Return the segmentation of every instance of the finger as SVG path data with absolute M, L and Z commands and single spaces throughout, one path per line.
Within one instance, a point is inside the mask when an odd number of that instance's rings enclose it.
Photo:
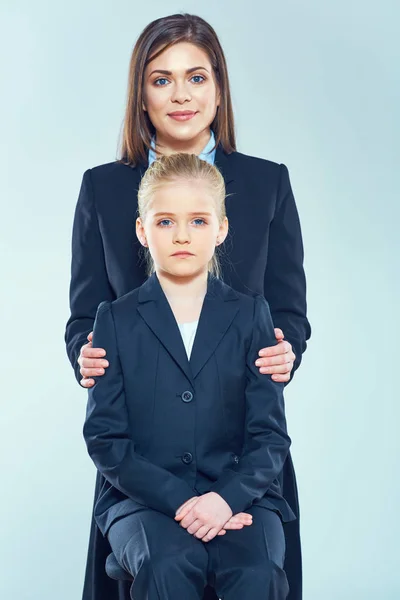
M 197 519 L 197 517 L 192 513 L 194 512 L 190 512 L 185 518 L 180 521 L 180 525 L 185 529 L 186 529 L 192 525 Z
M 232 516 L 230 520 L 230 521 L 242 523 L 252 522 L 252 516 L 246 513 L 239 513 L 237 514 Z
M 206 524 L 207 525 L 201 525 L 198 529 L 194 534 L 194 538 L 195 537 L 198 539 L 203 539 L 210 530 L 211 528 L 211 526 Z
M 224 529 L 223 529 L 216 535 L 222 536 L 220 535 L 224 535 L 226 534 L 226 530 Z
M 281 329 L 279 328 L 275 328 L 274 330 L 276 339 L 279 340 L 284 338 L 284 335 Z
M 290 373 L 293 367 L 293 363 L 291 360 L 291 362 L 283 364 L 284 365 L 279 365 L 268 367 L 263 367 L 259 369 L 260 373 L 263 374 L 285 374 Z
M 227 530 L 235 530 L 242 529 L 245 525 L 242 523 L 233 523 L 229 522 L 225 524 L 224 527 Z
M 88 342 L 92 342 L 93 336 L 93 331 L 89 333 L 87 337 L 87 339 L 90 341 Z
M 80 385 L 85 388 L 89 388 L 93 386 L 95 383 L 95 381 L 93 379 L 89 378 L 84 378 L 80 380 Z
M 292 352 L 292 347 L 290 343 L 286 341 L 280 341 L 279 343 L 273 346 L 268 347 L 260 349 L 259 354 L 258 352 L 259 357 L 263 358 L 264 357 L 268 358 Z
M 284 362 L 294 361 L 296 357 L 292 350 L 285 352 L 279 352 L 279 353 L 269 357 L 259 357 L 256 362 L 258 363 L 257 366 L 272 366 L 282 364 L 286 363 Z
M 218 533 L 220 531 L 219 528 L 212 528 L 205 536 L 202 540 L 204 542 L 208 542 L 214 538 Z
M 290 343 L 286 340 L 282 340 L 276 344 L 271 346 L 260 349 L 258 354 L 262 357 L 267 355 L 267 357 L 277 355 L 275 354 L 280 354 L 291 351 L 292 347 Z
M 200 528 L 204 526 L 204 522 L 199 519 L 196 519 L 186 528 L 189 534 L 190 533 L 192 535 L 196 534 Z M 206 532 L 205 533 L 210 529 L 210 526 L 208 526 L 208 528 Z
M 87 344 L 83 346 L 82 346 L 80 355 L 86 358 L 101 358 L 105 356 L 106 355 L 106 351 L 104 349 L 100 348 L 93 348 L 91 344 Z
M 82 355 L 80 358 L 80 363 L 82 367 L 87 368 L 106 368 L 110 365 L 106 359 L 98 358 L 92 358 Z
M 189 500 L 183 505 L 179 508 L 175 517 L 175 519 L 179 521 L 183 519 L 191 510 L 194 506 L 198 500 L 198 496 Z
M 275 374 L 271 376 L 271 379 L 276 382 L 283 383 L 288 382 L 290 379 L 290 373 L 288 373 L 283 375 Z
M 80 371 L 81 375 L 85 377 L 90 377 L 101 376 L 105 373 L 104 369 L 92 369 L 94 368 L 89 369 L 85 368 L 81 368 Z

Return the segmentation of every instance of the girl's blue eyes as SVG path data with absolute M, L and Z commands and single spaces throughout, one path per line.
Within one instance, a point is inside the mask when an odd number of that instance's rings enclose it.
M 169 219 L 162 219 L 158 224 L 159 226 L 163 227 L 167 227 L 173 222 Z M 193 222 L 196 226 L 200 226 L 205 224 L 205 223 L 204 219 L 200 218 L 196 218 L 198 219 L 194 219 Z
M 200 84 L 204 82 L 206 78 L 200 75 L 195 75 L 191 77 L 191 81 L 196 84 Z M 167 78 L 163 77 L 155 80 L 154 83 L 157 86 L 161 87 L 166 85 L 169 81 Z

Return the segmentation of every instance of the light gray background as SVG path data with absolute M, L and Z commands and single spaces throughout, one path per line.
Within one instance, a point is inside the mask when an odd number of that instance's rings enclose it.
M 288 164 L 300 213 L 305 244 L 309 307 L 313 336 L 301 368 L 287 391 L 287 410 L 301 497 L 305 600 L 394 600 L 400 597 L 399 554 L 399 397 L 397 385 L 399 334 L 399 227 L 397 143 L 399 135 L 398 28 L 400 13 L 394 2 L 332 1 L 185 1 L 117 2 L 74 0 L 67 2 L 2 0 L 1 5 L 1 217 L 1 390 L 0 597 L 9 600 L 79 600 L 83 580 L 95 470 L 87 456 L 81 432 L 87 393 L 77 386 L 64 351 L 63 334 L 67 317 L 72 215 L 84 169 L 114 160 L 123 113 L 129 56 L 136 37 L 150 20 L 183 10 L 204 16 L 216 29 L 228 57 L 240 151 Z

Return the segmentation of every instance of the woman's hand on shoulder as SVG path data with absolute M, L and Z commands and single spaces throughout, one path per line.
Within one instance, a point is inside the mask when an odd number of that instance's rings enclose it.
M 88 342 L 81 347 L 78 363 L 80 366 L 80 372 L 82 376 L 82 380 L 80 382 L 81 386 L 85 388 L 90 388 L 96 383 L 92 377 L 98 377 L 104 375 L 106 369 L 109 365 L 108 361 L 104 357 L 106 354 L 105 350 L 101 348 L 92 348 L 93 331 L 87 336 Z
M 290 380 L 290 376 L 295 359 L 296 358 L 291 345 L 288 341 L 284 340 L 284 335 L 281 329 L 275 328 L 275 334 L 278 344 L 265 348 L 259 350 L 259 357 L 255 363 L 261 374 L 270 374 L 272 379 L 277 382 L 286 382 Z

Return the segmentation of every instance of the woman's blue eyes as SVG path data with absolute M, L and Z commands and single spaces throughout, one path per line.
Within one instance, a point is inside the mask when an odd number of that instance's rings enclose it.
M 204 82 L 206 78 L 200 75 L 195 75 L 191 77 L 191 81 L 196 84 L 200 84 Z M 169 81 L 167 78 L 163 77 L 155 80 L 154 83 L 157 86 L 161 87 L 166 85 Z
M 162 219 L 158 224 L 159 226 L 163 227 L 167 227 L 173 222 L 169 219 Z M 201 218 L 196 218 L 198 219 L 194 219 L 193 222 L 196 226 L 200 226 L 205 224 L 205 220 Z

